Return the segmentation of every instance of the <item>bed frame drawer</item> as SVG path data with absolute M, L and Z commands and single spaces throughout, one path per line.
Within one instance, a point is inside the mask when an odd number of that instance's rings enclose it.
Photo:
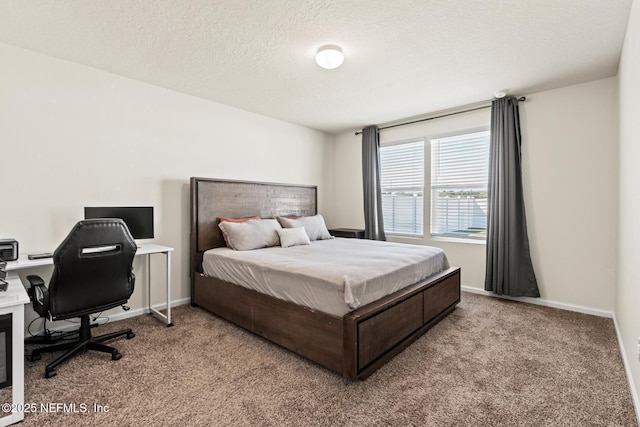
M 446 309 L 460 301 L 460 274 L 450 276 L 428 288 L 422 292 L 423 298 L 423 323 L 427 324 Z
M 418 294 L 392 307 L 381 313 L 362 322 L 358 326 L 358 340 L 359 346 L 358 365 L 361 369 L 365 367 L 398 343 L 400 341 L 422 326 L 423 322 L 423 314 L 422 312 L 423 300 L 422 294 Z

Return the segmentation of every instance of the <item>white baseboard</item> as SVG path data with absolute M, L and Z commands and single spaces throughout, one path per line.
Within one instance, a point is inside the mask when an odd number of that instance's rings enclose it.
M 638 395 L 638 390 L 635 384 L 632 374 L 629 360 L 628 360 L 621 334 L 615 314 L 614 313 L 613 318 L 615 328 L 625 369 L 629 384 L 638 424 L 640 427 L 640 401 Z
M 127 319 L 141 315 L 150 313 L 149 307 L 144 307 L 142 308 L 132 309 L 115 314 L 104 315 L 103 317 L 107 317 L 109 322 Z M 79 329 L 78 328 L 78 322 L 71 323 L 59 320 L 60 324 L 47 329 L 52 331 L 67 332 Z M 190 303 L 191 298 L 185 298 L 171 301 L 171 308 Z M 162 303 L 151 307 L 159 311 L 166 308 L 166 304 Z M 42 330 L 38 330 L 35 334 L 42 332 Z
M 109 315 L 109 321 L 116 321 L 138 316 L 139 315 L 151 313 L 147 306 L 142 308 L 133 309 L 117 314 L 113 315 Z M 171 300 L 171 308 L 190 303 L 191 298 L 184 298 L 179 300 Z M 166 304 L 162 303 L 162 304 L 153 305 L 152 308 L 159 311 L 166 308 Z
M 609 311 L 595 309 L 579 306 L 536 298 L 526 297 L 512 297 L 504 295 L 498 295 L 492 292 L 477 288 L 465 286 L 461 286 L 462 291 L 510 300 L 523 302 L 555 308 L 603 317 L 613 318 L 613 312 Z

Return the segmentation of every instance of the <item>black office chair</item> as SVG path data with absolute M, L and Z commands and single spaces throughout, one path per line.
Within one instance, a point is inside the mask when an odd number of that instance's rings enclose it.
M 122 356 L 117 349 L 101 344 L 106 341 L 124 335 L 128 340 L 135 336 L 131 329 L 121 331 L 92 338 L 89 315 L 120 306 L 124 308 L 134 289 L 135 278 L 132 266 L 137 247 L 125 223 L 120 219 L 92 219 L 78 222 L 53 254 L 54 270 L 47 289 L 42 278 L 34 275 L 26 276 L 30 284 L 29 293 L 34 309 L 41 317 L 58 320 L 80 317 L 81 323 L 78 340 L 34 349 L 31 354 L 31 361 L 39 360 L 41 353 L 69 350 L 45 368 L 45 377 L 49 378 L 56 375 L 56 367 L 73 356 L 87 349 L 110 353 L 113 360 L 119 360 Z

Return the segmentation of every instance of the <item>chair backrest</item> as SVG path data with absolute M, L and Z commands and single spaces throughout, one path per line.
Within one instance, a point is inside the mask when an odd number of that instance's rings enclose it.
M 78 222 L 53 254 L 54 270 L 49 284 L 50 314 L 53 319 L 63 319 L 95 313 L 125 304 L 133 292 L 135 279 L 133 272 L 133 260 L 137 247 L 125 223 L 120 219 L 91 219 Z

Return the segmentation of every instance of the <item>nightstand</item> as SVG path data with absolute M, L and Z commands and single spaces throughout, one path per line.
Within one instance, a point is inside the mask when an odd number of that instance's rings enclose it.
M 334 229 L 330 229 L 329 232 L 333 237 L 353 238 L 364 239 L 364 229 L 340 228 L 336 228 Z

